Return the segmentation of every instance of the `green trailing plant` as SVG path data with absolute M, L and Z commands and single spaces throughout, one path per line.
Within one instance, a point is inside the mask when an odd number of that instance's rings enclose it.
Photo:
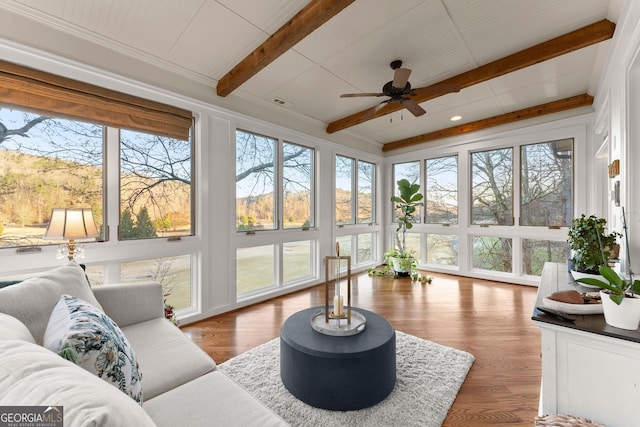
M 391 265 L 385 265 L 384 266 L 372 268 L 368 269 L 368 274 L 371 276 L 396 277 L 396 273 Z M 416 270 L 412 270 L 411 277 L 413 281 L 422 283 L 423 284 L 431 284 L 433 280 L 433 277 L 427 275 L 423 275 L 419 274 Z
M 394 267 L 396 271 L 400 271 L 407 272 L 411 271 L 418 267 L 414 257 L 414 250 L 405 251 L 401 251 L 395 248 L 385 252 L 384 256 L 389 267 Z
M 573 254 L 571 260 L 574 264 L 575 271 L 598 274 L 600 266 L 606 266 L 611 256 L 611 251 L 616 243 L 616 239 L 622 236 L 619 232 L 605 233 L 607 219 L 597 217 L 594 215 L 587 216 L 582 213 L 581 217 L 572 219 L 572 224 L 568 231 L 568 241 Z
M 640 294 L 640 280 L 634 280 L 632 275 L 630 279 L 626 280 L 622 278 L 612 269 L 609 266 L 603 265 L 599 269 L 600 276 L 601 274 L 606 281 L 607 282 L 594 278 L 581 278 L 576 281 L 579 282 L 602 288 L 608 291 L 609 296 L 612 301 L 618 305 L 620 305 L 625 297 L 626 296 L 633 297 L 633 293 Z

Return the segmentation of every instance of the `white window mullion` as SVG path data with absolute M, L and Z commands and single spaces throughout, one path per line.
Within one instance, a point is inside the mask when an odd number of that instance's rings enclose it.
M 107 234 L 110 247 L 118 243 L 118 229 L 120 221 L 120 154 L 119 129 L 108 127 L 105 132 L 106 136 L 105 149 L 105 176 L 106 184 L 104 205 L 106 209 L 104 213 L 105 223 L 108 227 Z M 105 283 L 121 283 L 121 271 L 119 263 L 106 263 L 104 267 Z

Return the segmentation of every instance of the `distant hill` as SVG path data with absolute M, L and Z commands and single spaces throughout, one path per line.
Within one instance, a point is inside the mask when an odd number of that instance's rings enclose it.
M 52 208 L 67 207 L 92 207 L 98 224 L 102 224 L 103 186 L 102 171 L 100 167 L 83 165 L 75 162 L 5 150 L 0 149 L 0 224 L 23 227 L 43 224 L 48 222 Z M 123 191 L 121 195 L 123 206 L 130 208 L 135 215 L 143 205 L 149 206 L 149 215 L 153 221 L 171 217 L 173 223 L 171 227 L 181 227 L 190 222 L 189 207 L 191 193 L 189 184 L 174 182 L 159 182 L 151 178 L 142 178 L 123 175 L 121 179 Z M 149 191 L 140 191 L 145 188 Z

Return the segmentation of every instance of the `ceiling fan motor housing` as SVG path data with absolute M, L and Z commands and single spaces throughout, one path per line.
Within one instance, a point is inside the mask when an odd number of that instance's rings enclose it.
M 393 87 L 393 81 L 388 81 L 383 87 L 382 91 L 385 96 L 388 96 L 397 100 L 401 99 L 403 95 L 411 95 L 411 85 L 408 81 L 404 88 L 400 89 Z

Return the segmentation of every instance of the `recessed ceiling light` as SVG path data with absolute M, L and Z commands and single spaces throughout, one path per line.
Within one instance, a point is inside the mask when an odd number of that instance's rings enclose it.
M 456 115 L 452 117 L 449 119 L 452 121 L 458 121 L 462 119 L 462 116 L 458 115 Z

